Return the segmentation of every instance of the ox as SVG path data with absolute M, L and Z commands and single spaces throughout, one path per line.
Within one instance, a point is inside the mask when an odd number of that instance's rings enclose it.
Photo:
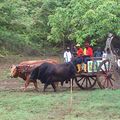
M 30 76 L 30 80 L 32 81 L 36 81 L 37 79 L 42 80 L 40 81 L 46 85 L 44 85 L 44 89 L 43 91 L 45 91 L 45 90 L 47 87 L 47 86 L 51 84 L 54 90 L 55 91 L 56 91 L 56 87 L 54 83 L 55 82 L 61 82 L 62 85 L 64 81 L 69 80 L 70 80 L 70 79 L 75 77 L 76 69 L 74 65 L 72 64 L 74 63 L 68 62 L 70 63 L 56 64 L 52 64 L 47 62 L 45 63 L 44 63 L 37 67 L 33 70 Z
M 38 60 L 26 61 L 21 62 L 19 65 L 31 65 L 38 64 L 42 62 L 42 63 L 45 62 L 49 62 L 54 64 L 58 63 L 58 61 L 53 59 L 45 59 L 43 60 Z
M 24 92 L 26 90 L 30 82 L 33 82 L 34 85 L 36 90 L 38 90 L 37 83 L 37 81 L 36 80 L 32 81 L 29 80 L 31 79 L 29 79 L 31 71 L 38 66 L 45 62 L 48 62 L 52 64 L 56 64 L 59 63 L 55 60 L 51 59 L 47 59 L 45 60 L 41 60 L 27 61 L 22 62 L 18 65 L 12 65 L 11 70 L 10 76 L 13 78 L 17 78 L 18 77 L 22 78 L 25 82 L 24 87 Z

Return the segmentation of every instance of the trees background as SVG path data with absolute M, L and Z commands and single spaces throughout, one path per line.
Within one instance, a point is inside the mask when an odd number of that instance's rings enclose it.
M 89 40 L 92 45 L 97 45 L 104 46 L 103 41 L 105 41 L 107 36 L 108 32 L 112 32 L 116 36 L 120 37 L 120 2 L 117 0 L 1 0 L 0 3 L 0 48 L 1 54 L 13 53 L 36 54 L 50 54 L 49 50 L 54 52 L 53 53 L 57 52 L 62 49 L 63 44 L 78 42 L 82 45 L 84 41 Z

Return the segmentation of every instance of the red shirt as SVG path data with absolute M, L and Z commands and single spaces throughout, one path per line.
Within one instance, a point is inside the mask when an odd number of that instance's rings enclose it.
M 90 47 L 86 48 L 84 50 L 84 55 L 87 55 L 91 57 L 93 56 L 93 49 Z
M 77 55 L 79 58 L 82 54 L 83 56 L 83 49 L 81 48 L 80 47 L 77 51 Z

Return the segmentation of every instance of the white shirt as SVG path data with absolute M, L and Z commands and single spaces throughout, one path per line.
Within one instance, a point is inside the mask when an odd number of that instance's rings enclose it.
M 72 55 L 70 51 L 66 51 L 65 50 L 64 55 L 65 62 L 70 62 L 72 58 Z
M 107 53 L 103 52 L 102 59 L 102 60 L 106 60 L 107 58 Z

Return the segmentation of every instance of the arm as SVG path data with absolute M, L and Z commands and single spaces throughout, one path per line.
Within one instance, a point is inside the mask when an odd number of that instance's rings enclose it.
M 93 55 L 93 49 L 91 48 L 89 48 L 89 54 L 91 58 Z

